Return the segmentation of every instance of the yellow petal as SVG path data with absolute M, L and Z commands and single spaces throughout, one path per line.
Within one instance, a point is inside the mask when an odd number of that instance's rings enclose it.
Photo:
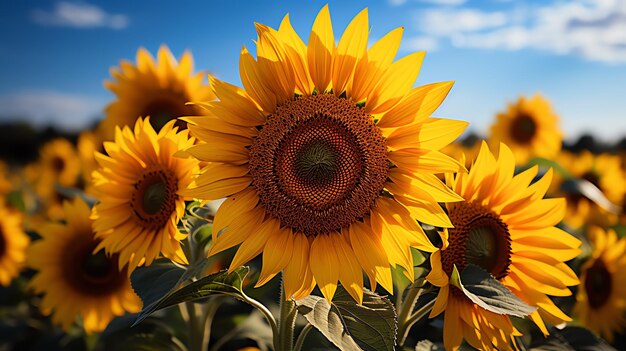
M 337 287 L 337 282 L 339 278 L 339 271 L 341 266 L 331 239 L 325 234 L 316 236 L 311 246 L 309 259 L 310 263 L 310 267 L 314 277 L 323 295 L 328 300 L 326 301 L 331 302 Z M 329 234 L 333 235 L 337 234 Z
M 454 82 L 441 82 L 426 85 L 415 88 L 408 94 L 395 106 L 383 115 L 377 125 L 381 128 L 392 128 L 410 124 L 417 123 L 428 117 L 436 110 L 446 97 L 452 87 Z
M 364 56 L 367 49 L 368 37 L 369 32 L 368 23 L 368 11 L 366 7 L 350 23 L 344 32 L 340 40 L 336 50 L 333 56 L 332 71 L 332 84 L 335 95 L 339 96 L 344 92 L 351 81 L 356 67 L 356 63 Z
M 308 62 L 310 75 L 315 86 L 320 93 L 325 92 L 330 86 L 332 75 L 332 56 L 335 49 L 334 37 L 328 5 L 325 5 L 320 11 L 315 19 L 309 39 L 308 48 Z
M 385 72 L 371 94 L 370 98 L 366 103 L 365 110 L 371 114 L 375 114 L 384 112 L 388 110 L 398 103 L 409 91 L 417 78 L 423 60 L 426 52 L 417 52 L 404 57 L 392 64 L 390 68 Z
M 277 220 L 272 223 L 275 227 L 271 229 L 274 233 L 267 242 L 263 251 L 263 256 L 262 269 L 257 283 L 255 287 L 261 286 L 270 280 L 286 266 L 291 260 L 293 252 L 293 235 L 290 229 L 284 228 L 280 228 L 280 222 Z

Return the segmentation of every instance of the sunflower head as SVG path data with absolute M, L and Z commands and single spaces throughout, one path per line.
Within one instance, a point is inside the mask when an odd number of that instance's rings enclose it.
M 198 173 L 198 162 L 192 158 L 178 158 L 173 155 L 179 151 L 194 145 L 195 139 L 189 138 L 187 129 L 179 132 L 174 121 L 170 121 L 157 133 L 151 125 L 149 119 L 139 119 L 135 122 L 134 130 L 129 127 L 117 128 L 114 142 L 105 143 L 106 154 L 96 154 L 96 159 L 100 167 L 94 174 L 94 191 L 100 201 L 93 209 L 94 228 L 98 238 L 102 240 L 99 247 L 112 254 L 119 254 L 120 265 L 129 264 L 130 271 L 143 262 L 149 264 L 160 254 L 179 262 L 186 262 L 179 241 L 186 237 L 177 229 L 177 224 L 184 214 L 185 199 L 179 192 L 187 187 L 191 181 L 191 176 Z
M 62 138 L 58 138 L 48 142 L 42 146 L 38 163 L 36 174 L 33 174 L 33 180 L 37 194 L 45 199 L 52 195 L 55 185 L 70 187 L 77 186 L 81 170 L 81 166 L 76 149 L 70 141 Z
M 519 165 L 526 164 L 531 157 L 554 158 L 561 149 L 563 135 L 558 125 L 558 117 L 552 110 L 549 102 L 538 94 L 530 98 L 520 97 L 517 102 L 509 104 L 507 111 L 497 114 L 495 123 L 491 127 L 491 132 L 489 140 L 491 147 L 496 149 L 501 142 L 507 144 L 513 152 Z
M 52 314 L 52 321 L 60 325 L 66 330 L 80 317 L 84 329 L 89 333 L 102 331 L 111 320 L 127 311 L 132 313 L 140 311 L 141 303 L 131 288 L 126 266 L 119 266 L 117 257 L 108 255 L 102 250 L 97 249 L 100 240 L 95 237 L 90 219 L 91 209 L 81 200 L 77 198 L 73 201 L 64 203 L 66 223 L 48 223 L 40 227 L 41 240 L 35 242 L 28 251 L 28 265 L 38 271 L 31 281 L 29 286 L 36 292 L 44 295 L 39 305 L 43 313 Z
M 605 230 L 598 227 L 590 227 L 588 232 L 593 248 L 591 257 L 581 266 L 581 285 L 576 296 L 577 301 L 573 311 L 576 318 L 586 327 L 594 331 L 611 343 L 615 334 L 623 332 L 626 328 L 626 238 L 619 239 L 613 229 Z
M 619 156 L 607 154 L 594 155 L 588 151 L 582 151 L 581 153 L 561 152 L 556 161 L 576 179 L 587 181 L 597 188 L 605 196 L 609 203 L 595 202 L 586 197 L 577 188 L 572 186 L 572 182 L 557 174 L 551 192 L 567 198 L 567 211 L 564 221 L 569 227 L 577 229 L 586 224 L 600 226 L 610 226 L 616 223 L 620 214 L 618 209 L 622 209 L 622 203 L 626 195 L 626 176 L 621 169 Z
M 204 80 L 206 74 L 202 72 L 193 73 L 193 59 L 191 53 L 186 52 L 181 56 L 179 62 L 175 59 L 167 46 L 162 45 L 158 52 L 156 61 L 146 49 L 140 48 L 137 53 L 136 64 L 126 61 L 122 61 L 120 67 L 112 68 L 111 73 L 113 80 L 105 82 L 105 86 L 116 95 L 117 99 L 106 107 L 106 117 L 99 128 L 103 139 L 108 140 L 113 139 L 115 126 L 132 126 L 140 116 L 148 116 L 153 126 L 157 131 L 168 122 L 181 116 L 198 115 L 204 114 L 202 109 L 194 105 L 186 105 L 191 101 L 204 101 L 213 100 L 214 94 Z M 177 121 L 179 128 L 186 127 L 185 122 Z
M 461 271 L 469 264 L 477 265 L 488 272 L 527 304 L 539 308 L 528 317 L 547 335 L 547 329 L 543 321 L 554 324 L 570 320 L 547 296 L 571 296 L 568 286 L 579 284 L 575 273 L 564 263 L 580 253 L 578 240 L 555 226 L 563 217 L 565 209 L 565 200 L 558 198 L 543 199 L 552 179 L 552 169 L 533 183 L 538 171 L 536 166 L 514 176 L 515 160 L 512 152 L 504 143 L 499 146 L 499 157 L 495 157 L 483 141 L 479 153 L 468 174 L 460 173 L 455 176 L 448 175 L 446 181 L 453 190 L 463 197 L 464 201 L 446 204 L 453 228 L 448 229 L 448 240 L 443 242 L 442 248 L 431 255 L 432 269 L 426 279 L 440 288 L 431 317 L 444 312 L 444 343 L 447 349 L 456 349 L 464 339 L 474 347 L 481 349 L 510 349 L 511 336 L 519 335 L 508 316 L 495 314 L 476 305 L 449 281 L 455 266 Z
M 258 285 L 263 284 L 282 271 L 287 297 L 302 298 L 318 285 L 326 298 L 331 300 L 339 281 L 358 302 L 362 297 L 364 270 L 373 286 L 378 282 L 392 292 L 390 266 L 402 266 L 410 279 L 414 278 L 410 247 L 435 250 L 415 219 L 445 228 L 452 225 L 438 202 L 457 201 L 461 199 L 437 178 L 438 173 L 463 171 L 463 165 L 438 151 L 459 136 L 468 123 L 428 117 L 443 101 L 452 85 L 451 81 L 412 88 L 425 53 L 414 53 L 394 61 L 401 39 L 403 28 L 395 29 L 368 48 L 369 22 L 367 8 L 353 18 L 336 45 L 329 11 L 326 5 L 316 17 L 307 44 L 296 34 L 287 15 L 277 30 L 257 23 L 256 58 L 243 46 L 240 58 L 240 74 L 244 90 L 213 78 L 211 85 L 218 99 L 204 104 L 206 116 L 185 118 L 193 135 L 204 142 L 187 149 L 189 153 L 207 164 L 185 193 L 204 200 L 228 198 L 215 215 L 213 254 L 241 244 L 231 264 L 231 270 L 263 253 L 263 266 Z
M 26 252 L 30 240 L 28 236 L 22 228 L 22 217 L 20 213 L 14 210 L 6 208 L 3 204 L 0 204 L 0 286 L 8 286 L 13 278 L 17 276 L 24 265 L 26 258 Z

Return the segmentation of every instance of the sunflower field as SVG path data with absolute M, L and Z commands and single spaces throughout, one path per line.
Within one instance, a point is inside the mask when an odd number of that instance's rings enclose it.
M 617 143 L 565 142 L 563 128 L 569 119 L 556 112 L 548 96 L 532 92 L 502 103 L 485 136 L 467 132 L 471 117 L 435 117 L 451 91 L 454 82 L 426 82 L 417 76 L 428 59 L 423 50 L 399 54 L 404 32 L 403 22 L 382 36 L 372 37 L 369 9 L 354 13 L 346 27 L 334 26 L 329 5 L 320 6 L 306 32 L 286 13 L 277 24 L 249 23 L 258 36 L 241 47 L 237 67 L 241 82 L 229 82 L 195 68 L 191 50 L 177 55 L 164 43 L 155 53 L 138 47 L 135 59 L 115 62 L 104 84 L 115 98 L 102 108 L 103 118 L 80 134 L 38 133 L 31 155 L 15 153 L 0 163 L 0 350 L 246 350 L 302 351 L 307 350 L 625 350 L 626 338 L 626 150 Z M 10 148 L 29 150 L 26 146 L 5 140 L 4 156 Z

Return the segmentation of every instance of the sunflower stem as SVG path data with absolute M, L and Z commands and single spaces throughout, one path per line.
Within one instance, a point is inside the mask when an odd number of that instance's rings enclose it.
M 280 316 L 278 327 L 279 327 L 279 347 L 276 351 L 292 351 L 293 348 L 295 325 L 297 314 L 295 303 L 292 299 L 285 297 L 284 283 L 281 279 Z
M 309 332 L 314 328 L 311 324 L 307 324 L 301 331 L 296 341 L 293 351 L 301 351 L 303 344 L 304 346 L 304 341 Z
M 279 331 L 276 320 L 272 314 L 267 307 L 260 302 L 250 297 L 243 293 L 243 301 L 254 307 L 262 313 L 265 317 L 270 325 L 272 331 L 274 351 L 279 351 Z
M 405 343 L 408 333 L 413 325 L 420 320 L 426 316 L 432 309 L 435 303 L 436 299 L 427 302 L 427 303 L 410 316 L 407 320 L 403 325 L 404 329 L 402 326 L 398 329 L 399 343 L 401 346 Z
M 185 304 L 189 318 L 189 322 L 188 324 L 189 328 L 188 349 L 190 351 L 202 351 L 203 342 L 204 338 L 204 323 L 201 319 L 203 314 L 198 310 L 198 306 L 202 310 L 202 305 L 197 305 L 192 302 L 186 302 Z
M 424 284 L 424 279 L 422 278 L 415 281 L 411 284 L 407 290 L 406 297 L 400 305 L 398 309 L 398 335 L 399 337 L 398 344 L 403 347 L 407 334 L 413 324 L 409 324 L 412 312 L 418 299 L 422 292 L 422 288 Z

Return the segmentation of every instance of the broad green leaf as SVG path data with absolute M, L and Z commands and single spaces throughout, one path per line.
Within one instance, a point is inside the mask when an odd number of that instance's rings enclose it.
M 156 302 L 162 298 L 178 285 L 181 278 L 185 273 L 185 270 L 168 261 L 156 261 L 149 266 L 138 267 L 131 273 L 131 284 L 133 289 L 143 302 L 144 307 Z
M 330 305 L 325 298 L 311 295 L 296 302 L 297 309 L 307 320 L 311 324 L 336 346 L 342 350 L 394 350 L 396 339 L 397 322 L 394 307 L 387 297 L 382 297 L 364 288 L 363 304 L 359 306 L 340 284 Z
M 459 274 L 455 264 L 451 278 L 451 283 L 462 291 L 470 300 L 486 310 L 499 314 L 505 314 L 520 317 L 524 317 L 536 310 L 537 308 L 528 305 L 516 296 L 489 273 L 476 265 L 470 264 Z
M 169 293 L 157 301 L 147 306 L 140 312 L 134 325 L 138 324 L 148 316 L 158 310 L 184 302 L 200 300 L 216 295 L 228 295 L 243 300 L 243 280 L 249 271 L 249 267 L 240 267 L 229 273 L 225 270 L 204 277 Z

